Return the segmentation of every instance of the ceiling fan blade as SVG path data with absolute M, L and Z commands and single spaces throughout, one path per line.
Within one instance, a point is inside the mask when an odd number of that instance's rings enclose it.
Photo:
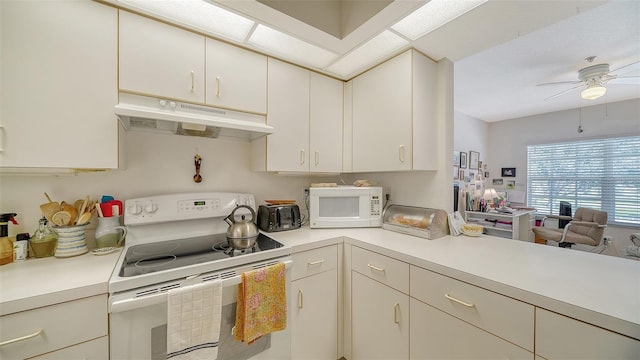
M 579 85 L 565 90 L 549 97 L 548 97 L 543 100 L 547 100 L 555 98 L 566 94 L 574 91 L 575 90 L 583 87 L 583 85 Z
M 636 61 L 631 63 L 615 69 L 610 71 L 610 73 L 617 72 L 624 69 L 626 70 L 622 73 L 627 73 L 632 71 L 637 70 L 636 68 L 640 69 L 640 61 Z
M 536 86 L 540 86 L 557 85 L 576 84 L 580 84 L 583 82 L 579 80 L 575 80 L 577 81 L 569 81 L 553 82 L 537 84 Z
M 618 76 L 610 80 L 609 80 L 608 84 L 617 85 L 640 85 L 640 75 L 636 76 Z

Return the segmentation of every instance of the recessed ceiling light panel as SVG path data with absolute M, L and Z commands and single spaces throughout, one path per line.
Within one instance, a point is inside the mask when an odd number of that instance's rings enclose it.
M 440 27 L 460 16 L 488 1 L 488 0 L 432 0 L 391 27 L 392 29 L 409 38 L 415 40 Z
M 330 66 L 326 70 L 332 73 L 337 74 L 345 78 L 353 74 L 360 69 L 374 65 L 409 43 L 408 41 L 390 31 L 386 30 L 363 45 L 359 47 Z
M 240 42 L 244 40 L 255 23 L 251 20 L 202 0 L 183 0 L 161 1 L 137 0 L 118 0 L 122 3 L 151 14 L 159 16 L 168 20 L 174 21 L 209 34 L 218 35 L 222 37 Z
M 336 59 L 337 55 L 334 53 L 308 43 L 276 30 L 260 24 L 257 27 L 249 39 L 248 43 L 275 55 L 280 56 L 294 62 L 317 68 L 323 68 Z

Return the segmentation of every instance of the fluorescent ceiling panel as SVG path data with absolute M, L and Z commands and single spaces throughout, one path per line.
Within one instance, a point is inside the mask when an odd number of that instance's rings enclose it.
M 286 34 L 263 25 L 258 25 L 248 41 L 248 43 L 264 50 L 270 53 L 277 55 L 294 62 L 318 68 L 323 68 L 336 59 L 337 55 L 329 51 L 305 42 Z
M 221 8 L 203 0 L 182 0 L 160 1 L 138 0 L 118 0 L 121 2 L 141 10 L 181 23 L 190 27 L 198 29 L 204 32 L 217 35 L 240 42 L 244 40 L 254 24 L 253 21 Z
M 432 0 L 391 27 L 392 29 L 409 38 L 415 40 L 436 29 L 486 2 L 488 0 Z
M 337 74 L 345 78 L 359 70 L 372 65 L 387 57 L 397 50 L 408 44 L 409 42 L 397 35 L 387 30 L 365 43 L 330 66 L 326 70 L 332 73 Z

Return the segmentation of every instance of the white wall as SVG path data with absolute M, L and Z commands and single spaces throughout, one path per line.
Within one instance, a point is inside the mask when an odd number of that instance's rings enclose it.
M 336 181 L 336 177 L 284 176 L 250 171 L 250 143 L 235 140 L 163 135 L 131 131 L 124 135 L 127 168 L 125 170 L 93 173 L 82 173 L 75 176 L 0 175 L 0 208 L 2 212 L 17 212 L 20 225 L 10 227 L 10 234 L 25 232 L 33 233 L 41 214 L 39 205 L 47 201 L 43 193 L 47 192 L 54 200 L 72 202 L 88 195 L 97 200 L 105 193 L 120 199 L 176 192 L 228 191 L 254 193 L 259 204 L 266 199 L 295 199 L 302 205 L 302 190 L 312 182 Z M 193 157 L 197 150 L 202 157 L 201 175 L 204 180 L 199 184 L 192 181 L 195 170 Z M 96 227 L 95 220 L 88 230 Z
M 640 134 L 640 98 L 606 105 L 601 105 L 539 115 L 504 121 L 488 123 L 487 159 L 488 169 L 492 178 L 499 177 L 501 167 L 516 167 L 516 188 L 526 192 L 527 160 L 527 145 L 545 143 L 572 141 L 593 138 L 636 135 Z M 619 250 L 623 253 L 626 246 L 631 244 L 628 237 L 631 233 L 640 231 L 636 228 L 607 227 L 605 235 L 612 236 Z M 458 119 L 456 117 L 456 138 L 454 142 L 458 143 Z M 584 130 L 581 134 L 577 132 L 580 119 Z
M 480 153 L 480 160 L 484 163 L 490 162 L 490 158 L 488 155 L 488 141 L 489 127 L 487 123 L 483 121 L 460 112 L 456 111 L 455 114 L 453 146 L 454 151 L 467 152 L 467 168 L 463 169 L 468 176 L 470 170 L 468 165 L 469 161 L 469 151 L 475 151 Z M 458 181 L 462 188 L 465 184 L 462 179 Z

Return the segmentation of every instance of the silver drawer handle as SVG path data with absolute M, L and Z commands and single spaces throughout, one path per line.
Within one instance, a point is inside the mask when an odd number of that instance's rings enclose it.
M 190 74 L 191 78 L 191 86 L 190 91 L 193 92 L 194 92 L 195 88 L 195 72 L 193 71 L 192 70 Z
M 298 293 L 298 308 L 301 309 L 303 308 L 303 294 L 302 290 L 299 290 Z
M 218 75 L 216 78 L 216 96 L 219 97 L 220 97 L 220 78 Z
M 311 266 L 320 264 L 324 263 L 325 260 L 323 259 L 315 261 L 312 262 L 308 262 L 308 265 Z
M 367 264 L 368 267 L 374 270 L 381 272 L 385 272 L 385 269 L 384 268 L 380 268 L 375 266 L 371 264 Z
M 450 300 L 465 306 L 468 307 L 473 307 L 476 306 L 472 303 L 468 303 L 451 296 L 450 295 L 445 293 L 445 297 Z
M 39 336 L 43 331 L 43 329 L 41 329 L 36 332 L 35 333 L 20 337 L 5 341 L 0 343 L 0 346 L 4 346 L 10 344 L 18 342 L 32 338 Z

